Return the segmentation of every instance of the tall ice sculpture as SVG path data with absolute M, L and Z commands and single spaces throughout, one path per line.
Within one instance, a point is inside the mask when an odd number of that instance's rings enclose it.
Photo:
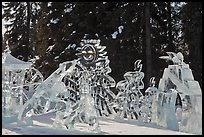
M 168 68 L 164 69 L 163 75 L 159 82 L 158 90 L 161 91 L 157 95 L 153 108 L 157 108 L 157 113 L 154 113 L 152 122 L 155 122 L 162 126 L 166 127 L 170 129 L 180 131 L 197 134 L 202 134 L 202 92 L 198 81 L 195 81 L 193 75 L 192 71 L 189 67 L 189 65 L 183 62 L 184 58 L 181 52 L 176 53 L 172 52 L 167 52 L 168 56 L 160 56 L 161 59 L 169 60 L 173 62 L 173 65 L 168 65 Z

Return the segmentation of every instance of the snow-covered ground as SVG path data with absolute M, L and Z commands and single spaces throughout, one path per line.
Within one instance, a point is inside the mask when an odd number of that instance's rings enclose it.
M 51 112 L 50 114 L 46 114 L 38 116 L 33 116 L 33 123 L 35 123 L 31 126 L 18 126 L 16 120 L 9 119 L 5 120 L 3 117 L 2 122 L 2 134 L 5 135 L 89 135 L 93 134 L 104 135 L 187 135 L 188 133 L 179 132 L 175 131 L 168 130 L 164 128 L 158 126 L 154 124 L 150 124 L 144 123 L 134 120 L 111 119 L 109 118 L 99 118 L 100 132 L 96 133 L 96 132 L 89 131 L 87 126 L 86 124 L 78 123 L 75 125 L 75 129 L 73 130 L 68 130 L 65 128 L 56 128 L 52 127 L 53 120 L 53 115 Z

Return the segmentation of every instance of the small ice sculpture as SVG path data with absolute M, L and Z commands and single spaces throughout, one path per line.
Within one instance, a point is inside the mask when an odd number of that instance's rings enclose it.
M 140 64 L 141 60 L 137 60 L 134 65 L 135 65 L 134 72 L 128 72 L 124 74 L 124 76 L 125 80 L 119 81 L 116 86 L 116 89 L 119 90 L 118 94 L 117 94 L 115 102 L 116 102 L 115 106 L 116 114 L 117 112 L 116 117 L 119 117 L 131 119 L 138 119 L 140 115 L 139 112 L 140 112 L 140 108 L 141 102 L 140 100 L 143 95 L 142 94 L 140 90 L 144 88 L 144 84 L 142 80 L 144 76 L 144 74 L 145 73 L 141 72 L 142 68 L 142 64 Z
M 152 110 L 152 106 L 153 100 L 158 92 L 158 90 L 155 86 L 155 77 L 151 77 L 153 78 L 150 78 L 150 87 L 149 87 L 145 90 L 145 94 L 141 100 L 142 103 L 140 108 L 142 121 L 146 123 L 150 123 L 152 118 L 152 111 L 155 111 L 153 110 Z
M 32 63 L 22 61 L 12 56 L 8 46 L 2 54 L 2 115 L 5 116 L 17 116 L 19 111 L 19 110 L 23 105 L 33 94 L 32 89 L 37 85 L 42 82 L 43 78 L 42 74 L 36 69 L 32 67 Z
M 180 131 L 197 134 L 202 134 L 202 94 L 201 89 L 198 82 L 194 80 L 194 78 L 191 70 L 189 67 L 189 65 L 183 62 L 184 58 L 182 54 L 183 53 L 178 52 L 177 54 L 173 52 L 168 52 L 166 53 L 170 56 L 163 56 L 159 58 L 164 59 L 171 60 L 173 63 L 173 65 L 169 65 L 167 69 L 165 67 L 163 75 L 159 82 L 158 90 L 162 93 L 158 93 L 154 105 L 155 108 L 157 108 L 157 113 L 155 113 L 154 112 L 153 121 L 159 124 L 167 127 L 171 129 L 177 130 L 178 127 Z M 171 99 L 170 104 L 165 101 L 167 99 Z M 181 103 L 178 103 L 178 99 L 179 101 Z M 156 118 L 155 115 L 156 114 Z

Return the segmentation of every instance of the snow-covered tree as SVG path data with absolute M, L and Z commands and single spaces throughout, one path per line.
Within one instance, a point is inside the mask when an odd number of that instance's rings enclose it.
M 38 2 L 6 2 L 2 4 L 3 14 L 1 18 L 7 22 L 5 25 L 6 30 L 5 35 L 7 36 L 5 40 L 10 47 L 13 56 L 17 58 L 22 60 L 27 61 L 32 58 L 33 53 L 32 44 L 34 40 L 34 28 L 36 23 L 37 17 L 38 14 L 36 9 L 38 4 Z

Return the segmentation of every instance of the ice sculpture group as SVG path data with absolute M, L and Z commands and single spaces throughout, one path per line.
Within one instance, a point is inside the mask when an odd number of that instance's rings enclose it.
M 32 124 L 32 115 L 41 115 L 52 112 L 56 113 L 53 125 L 55 127 L 65 127 L 69 130 L 73 129 L 77 122 L 87 124 L 89 129 L 96 132 L 100 131 L 99 117 L 105 117 L 140 120 L 146 123 L 154 123 L 172 130 L 198 134 L 202 134 L 202 92 L 198 82 L 194 80 L 193 74 L 188 64 L 183 62 L 184 59 L 182 53 L 167 52 L 168 56 L 162 56 L 161 59 L 171 60 L 173 64 L 164 69 L 163 75 L 159 82 L 158 89 L 155 85 L 154 76 L 150 80 L 150 84 L 143 95 L 141 91 L 144 87 L 143 79 L 145 74 L 142 71 L 142 60 L 136 60 L 134 64 L 134 71 L 124 73 L 124 79 L 116 83 L 112 77 L 108 75 L 111 71 L 109 64 L 110 61 L 105 50 L 106 46 L 101 46 L 100 40 L 88 39 L 90 40 L 82 40 L 77 50 L 78 59 L 61 63 L 56 71 L 54 72 L 45 80 L 40 72 L 32 66 L 31 62 L 24 62 L 13 57 L 8 47 L 2 55 L 2 118 L 16 116 L 18 119 L 18 125 L 28 125 Z M 114 94 L 110 89 L 115 87 L 118 93 Z

